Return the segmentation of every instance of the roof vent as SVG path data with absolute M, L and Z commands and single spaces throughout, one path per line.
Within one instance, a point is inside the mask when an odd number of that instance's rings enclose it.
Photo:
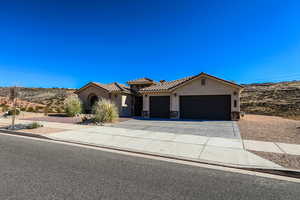
M 162 83 L 167 82 L 165 80 L 161 80 L 158 82 Z

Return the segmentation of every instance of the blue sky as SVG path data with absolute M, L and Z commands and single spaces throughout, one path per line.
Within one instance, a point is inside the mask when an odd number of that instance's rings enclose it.
M 73 87 L 77 88 L 89 81 L 95 81 L 106 83 L 117 81 L 122 82 L 141 77 L 147 77 L 157 80 L 170 80 L 205 72 L 229 80 L 244 83 L 292 80 L 300 79 L 300 1 L 284 0 L 211 0 L 205 1 L 197 0 L 193 1 L 187 0 L 122 0 L 98 1 L 87 0 L 83 1 L 55 0 L 27 0 L 17 1 L 1 1 L 0 12 L 0 86 L 17 85 L 39 87 Z

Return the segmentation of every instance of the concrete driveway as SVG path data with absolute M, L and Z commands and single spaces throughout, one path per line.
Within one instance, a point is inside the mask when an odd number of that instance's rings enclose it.
M 238 126 L 236 122 L 232 121 L 197 121 L 163 120 L 154 120 L 134 119 L 130 119 L 132 120 L 124 121 L 119 123 L 106 125 L 111 127 L 131 129 L 136 130 L 141 130 L 157 132 L 164 132 L 178 134 L 196 135 L 201 136 L 214 137 L 218 137 L 234 139 L 239 139 L 241 138 Z

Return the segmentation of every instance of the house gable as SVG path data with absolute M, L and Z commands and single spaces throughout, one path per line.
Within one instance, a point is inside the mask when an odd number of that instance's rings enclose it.
M 201 75 L 180 85 L 172 89 L 172 93 L 175 93 L 189 95 L 209 95 L 226 94 L 230 94 L 234 92 L 234 91 L 239 92 L 241 88 L 227 83 L 221 80 L 208 76 L 204 75 Z M 204 85 L 202 84 L 202 80 L 204 80 Z

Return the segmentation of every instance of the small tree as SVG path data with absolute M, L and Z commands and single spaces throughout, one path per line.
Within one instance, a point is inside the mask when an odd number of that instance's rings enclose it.
M 81 113 L 82 113 L 82 103 L 80 99 L 76 96 L 72 96 L 74 95 L 67 97 L 67 98 L 64 103 L 65 109 L 67 116 L 73 117 Z
M 99 100 L 101 101 L 96 102 L 93 108 L 94 117 L 95 121 L 100 122 L 112 122 L 118 118 L 118 109 L 116 105 L 112 102 L 108 100 L 104 99 Z

